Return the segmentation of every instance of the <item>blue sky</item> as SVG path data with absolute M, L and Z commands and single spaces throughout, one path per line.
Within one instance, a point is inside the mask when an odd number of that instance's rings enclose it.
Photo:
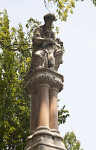
M 59 73 L 63 74 L 65 79 L 64 84 L 64 89 L 58 96 L 58 97 L 61 101 L 60 102 L 60 107 L 65 104 L 70 113 L 70 117 L 67 120 L 66 124 L 60 126 L 59 129 L 61 133 L 62 137 L 68 131 L 74 131 L 77 137 L 80 141 L 81 143 L 81 147 L 85 150 L 95 150 L 96 132 L 96 8 L 91 1 L 92 0 L 86 0 L 83 2 L 78 2 L 76 3 L 76 7 L 73 14 L 69 14 L 69 16 L 67 22 L 63 22 L 63 23 L 58 20 L 58 22 L 54 24 L 60 26 L 60 31 L 59 35 L 56 35 L 63 41 L 64 45 L 66 51 L 63 58 L 64 63 L 60 66 Z M 0 0 L 0 11 L 7 9 L 10 21 L 10 25 L 13 26 L 17 27 L 19 22 L 21 22 L 24 27 L 27 21 L 30 17 L 32 17 L 38 19 L 38 20 L 43 22 L 43 16 L 49 12 L 45 9 L 44 5 L 43 0 L 36 1 L 28 0 L 15 0 L 17 1 L 9 0 L 4 0 L 2 1 Z M 53 7 L 51 10 L 54 11 Z

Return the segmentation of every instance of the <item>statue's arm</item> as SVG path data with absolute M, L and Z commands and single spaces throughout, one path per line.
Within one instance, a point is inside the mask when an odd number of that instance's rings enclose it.
M 39 44 L 37 45 L 42 44 L 45 42 L 53 43 L 54 39 L 50 38 L 45 38 L 41 37 L 42 32 L 41 34 L 42 30 L 42 25 L 41 27 L 37 27 L 34 32 L 33 41 L 34 44 Z
M 51 38 L 45 38 L 41 37 L 41 27 L 37 27 L 35 31 L 34 30 L 33 43 L 38 45 L 41 44 L 45 43 L 44 42 L 48 43 L 52 43 L 58 47 L 59 48 L 60 48 L 60 44 L 57 43 L 55 39 L 54 33 L 52 31 L 52 35 Z
M 54 43 L 54 39 L 50 38 L 45 38 L 39 37 L 35 37 L 34 39 L 34 43 L 37 44 L 43 44 L 44 42 L 53 43 Z
M 58 47 L 59 48 L 61 48 L 60 44 L 57 44 L 54 39 L 50 38 L 44 38 L 38 37 L 34 39 L 34 43 L 37 44 L 43 44 L 44 42 L 48 43 L 52 43 Z

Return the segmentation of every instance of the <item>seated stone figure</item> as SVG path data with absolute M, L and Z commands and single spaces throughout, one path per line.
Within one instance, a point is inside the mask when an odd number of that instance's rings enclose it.
M 59 66 L 62 62 L 62 58 L 63 50 L 62 51 L 63 43 L 59 40 L 61 39 L 57 39 L 55 40 L 54 32 L 52 31 L 52 27 L 51 27 L 54 20 L 55 22 L 55 18 L 52 14 L 48 14 L 44 16 L 44 18 L 45 24 L 36 28 L 34 32 L 33 41 L 33 48 L 31 64 L 29 71 L 27 74 L 28 74 L 33 71 L 37 68 L 39 68 L 46 67 L 55 71 L 57 71 Z

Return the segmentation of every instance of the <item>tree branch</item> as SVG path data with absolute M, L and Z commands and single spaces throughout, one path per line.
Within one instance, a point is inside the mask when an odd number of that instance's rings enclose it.
M 32 47 L 29 48 L 24 50 L 18 49 L 19 48 L 13 49 L 6 45 L 0 40 L 0 44 L 9 50 L 14 51 L 19 51 L 24 52 L 30 50 L 32 50 Z M 18 45 L 28 45 L 26 44 L 14 44 L 12 45 L 9 46 Z
M 51 13 L 47 6 L 47 4 L 46 0 L 44 0 L 45 8 Z

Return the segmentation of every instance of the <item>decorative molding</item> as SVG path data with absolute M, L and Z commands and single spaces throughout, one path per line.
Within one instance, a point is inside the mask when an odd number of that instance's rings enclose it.
M 53 150 L 66 150 L 64 145 L 62 141 L 63 138 L 61 136 L 58 132 L 56 133 L 50 132 L 50 129 L 45 127 L 38 127 L 38 128 L 35 133 L 27 138 L 27 144 L 24 150 L 50 150 L 48 149 Z
M 36 70 L 25 78 L 25 87 L 28 93 L 31 93 L 31 91 L 36 90 L 37 90 L 37 87 L 42 85 L 45 84 L 51 88 L 55 88 L 60 92 L 63 88 L 63 76 L 59 74 L 58 73 L 51 70 L 47 68 L 40 68 L 42 69 L 38 69 Z

